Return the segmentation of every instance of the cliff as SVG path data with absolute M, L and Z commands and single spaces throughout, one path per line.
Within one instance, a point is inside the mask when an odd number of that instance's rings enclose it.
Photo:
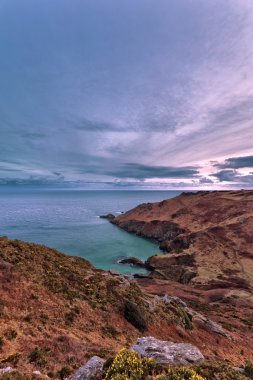
M 246 296 L 252 299 L 253 279 L 253 191 L 242 191 L 221 191 L 189 193 L 184 193 L 175 198 L 156 203 L 143 204 L 115 218 L 110 222 L 128 231 L 159 242 L 160 247 L 165 253 L 160 253 L 149 258 L 146 264 L 152 271 L 151 277 L 176 281 L 185 284 L 190 284 L 203 289 L 226 288 L 235 296 Z

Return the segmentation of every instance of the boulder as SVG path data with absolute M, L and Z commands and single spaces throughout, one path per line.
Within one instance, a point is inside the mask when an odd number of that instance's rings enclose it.
M 160 299 L 167 305 L 170 304 L 176 304 L 176 305 L 181 307 L 186 309 L 187 305 L 183 300 L 176 296 L 170 296 L 166 294 Z
M 118 263 L 123 264 L 130 264 L 130 265 L 142 267 L 146 267 L 146 264 L 141 260 L 135 257 L 126 257 L 126 258 L 119 260 Z
M 197 347 L 191 344 L 187 343 L 175 343 L 167 341 L 162 341 L 157 339 L 153 337 L 142 337 L 137 340 L 136 344 L 132 346 L 132 349 L 136 351 L 143 357 L 148 357 L 153 359 L 159 363 L 163 364 L 174 365 L 189 365 L 193 363 L 198 362 L 205 358 Z
M 72 379 L 73 380 L 90 380 L 96 376 L 102 373 L 103 366 L 105 362 L 105 360 L 97 356 L 93 356 L 85 365 L 77 370 Z

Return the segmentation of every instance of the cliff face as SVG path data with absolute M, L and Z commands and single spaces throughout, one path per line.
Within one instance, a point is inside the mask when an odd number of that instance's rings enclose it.
M 151 277 L 156 278 L 174 280 L 185 284 L 190 283 L 199 287 L 220 287 L 233 289 L 235 295 L 245 290 L 252 294 L 253 280 L 253 191 L 245 191 L 223 191 L 188 193 L 184 193 L 175 198 L 152 204 L 143 204 L 113 219 L 112 223 L 126 230 L 148 238 L 154 239 L 160 243 L 160 248 L 164 250 L 164 254 L 159 254 L 149 258 L 147 263 L 153 271 Z

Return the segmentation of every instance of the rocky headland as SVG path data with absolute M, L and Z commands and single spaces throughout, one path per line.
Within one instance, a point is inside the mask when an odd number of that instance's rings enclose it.
M 112 223 L 127 231 L 159 242 L 162 252 L 147 259 L 146 265 L 152 272 L 150 276 L 152 278 L 176 281 L 185 284 L 190 284 L 201 289 L 211 289 L 220 288 L 229 290 L 230 295 L 245 297 L 252 299 L 253 279 L 253 190 L 243 191 L 218 191 L 208 192 L 202 191 L 195 193 L 184 193 L 175 198 L 156 203 L 143 204 L 111 220 Z

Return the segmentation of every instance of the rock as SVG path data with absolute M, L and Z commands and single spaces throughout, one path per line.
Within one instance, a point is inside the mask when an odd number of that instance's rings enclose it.
M 14 371 L 14 369 L 13 368 L 9 366 L 10 367 L 1 368 L 0 371 L 0 376 L 4 375 L 5 373 L 9 373 Z
M 77 370 L 72 379 L 73 380 L 87 380 L 91 379 L 97 375 L 101 374 L 105 360 L 97 356 L 93 356 L 85 365 Z
M 137 273 L 136 273 L 132 276 L 135 278 L 142 279 L 149 278 L 149 274 Z
M 227 337 L 230 338 L 230 335 L 224 330 L 222 326 L 215 322 L 211 320 L 207 320 L 206 324 L 205 325 L 207 330 Z
M 118 263 L 123 264 L 130 264 L 136 266 L 142 267 L 146 267 L 146 264 L 141 260 L 137 258 L 133 257 L 126 257 L 126 258 L 119 260 Z
M 186 308 L 187 306 L 187 304 L 182 300 L 178 297 L 174 296 L 170 296 L 166 294 L 160 299 L 166 304 L 175 304 L 183 308 Z
M 110 268 L 109 272 L 111 275 L 116 276 L 120 276 L 120 274 L 117 270 L 111 269 Z
M 108 214 L 99 216 L 101 217 L 99 218 L 111 220 L 115 218 L 116 217 L 112 214 L 110 213 Z
M 242 373 L 240 374 L 245 374 L 245 369 L 240 367 L 233 367 L 233 369 L 237 372 Z
M 34 372 L 33 370 L 33 374 L 37 376 L 42 376 L 42 374 L 39 370 L 35 370 Z
M 146 357 L 152 358 L 159 363 L 171 365 L 188 365 L 192 363 L 199 362 L 205 358 L 197 347 L 191 344 L 185 343 L 176 343 L 165 341 L 158 340 L 153 337 L 142 337 L 137 340 L 136 344 L 132 346 L 132 349 L 138 352 L 141 356 Z

